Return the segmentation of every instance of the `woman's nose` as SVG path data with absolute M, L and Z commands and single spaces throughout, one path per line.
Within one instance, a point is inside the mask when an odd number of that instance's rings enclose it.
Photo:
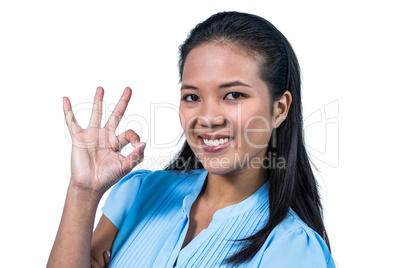
M 199 114 L 198 121 L 199 125 L 206 128 L 211 128 L 225 124 L 225 117 L 221 108 L 223 108 L 217 103 L 205 103 L 202 108 Z
M 219 126 L 224 125 L 225 121 L 225 117 L 222 115 L 211 116 L 200 115 L 198 118 L 198 123 L 203 127 L 207 128 L 211 128 Z

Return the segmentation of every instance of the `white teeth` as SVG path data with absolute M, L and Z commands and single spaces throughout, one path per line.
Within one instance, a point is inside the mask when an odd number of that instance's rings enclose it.
M 204 138 L 203 140 L 206 145 L 211 146 L 217 146 L 228 142 L 229 140 L 229 138 L 224 138 L 224 139 L 222 138 L 213 140 L 209 140 Z

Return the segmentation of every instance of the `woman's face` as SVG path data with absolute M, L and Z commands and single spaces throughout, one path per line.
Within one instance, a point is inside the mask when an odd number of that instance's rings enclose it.
M 206 170 L 214 174 L 225 174 L 239 169 L 250 168 L 260 168 L 271 136 L 272 127 L 272 120 L 270 111 L 271 103 L 267 86 L 259 76 L 257 59 L 245 53 L 234 45 L 213 42 L 198 46 L 190 51 L 184 64 L 182 78 L 180 110 L 180 119 L 187 141 L 191 148 Z

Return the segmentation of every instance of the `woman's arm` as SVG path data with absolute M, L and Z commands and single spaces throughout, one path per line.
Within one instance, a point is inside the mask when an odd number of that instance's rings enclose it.
M 85 267 L 99 268 L 97 267 L 106 267 L 105 260 L 109 258 L 103 255 L 109 250 L 111 250 L 115 239 L 119 231 L 109 219 L 103 215 L 102 216 L 94 232 L 92 234 L 96 209 L 99 200 L 90 198 L 90 194 L 69 189 L 67 195 L 65 206 L 58 234 L 49 259 L 48 267 L 63 267 L 67 264 L 63 260 L 63 255 L 69 256 L 71 263 L 90 264 Z
M 91 250 L 91 255 L 92 261 L 98 263 L 101 267 L 105 267 L 105 259 L 107 263 L 110 258 L 110 256 L 103 255 L 108 251 L 111 252 L 112 247 L 114 243 L 116 237 L 119 231 L 113 223 L 106 217 L 103 214 L 94 232 L 92 237 Z
M 71 169 L 71 176 L 60 226 L 48 262 L 48 267 L 91 267 L 91 262 L 94 266 L 105 264 L 99 257 L 100 249 L 110 249 L 117 234 L 117 228 L 113 226 L 104 218 L 92 237 L 95 215 L 100 199 L 106 191 L 134 168 L 143 158 L 145 143 L 139 143 L 139 137 L 134 131 L 128 130 L 116 137 L 115 131 L 124 113 L 131 96 L 131 88 L 126 88 L 122 96 L 104 127 L 99 127 L 102 116 L 103 88 L 97 88 L 90 121 L 87 129 L 82 129 L 78 124 L 72 111 L 71 104 L 68 98 L 63 98 L 63 107 L 67 124 L 72 140 Z M 120 152 L 123 147 L 130 143 L 135 147 L 134 151 L 125 157 Z M 91 240 L 93 244 L 93 250 L 91 250 Z
M 91 247 L 92 232 L 94 224 L 95 214 L 100 198 L 94 193 L 70 186 L 68 189 L 61 221 L 57 235 L 51 252 L 47 267 L 90 267 Z

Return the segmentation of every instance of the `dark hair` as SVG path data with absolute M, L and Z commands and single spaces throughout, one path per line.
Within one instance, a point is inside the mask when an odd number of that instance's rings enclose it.
M 190 51 L 199 45 L 211 42 L 221 42 L 236 45 L 247 52 L 256 54 L 260 62 L 260 76 L 270 90 L 272 100 L 277 101 L 287 89 L 292 94 L 292 101 L 287 117 L 275 131 L 268 145 L 267 154 L 272 153 L 286 160 L 286 168 L 275 168 L 267 169 L 267 175 L 270 181 L 269 190 L 269 220 L 263 228 L 253 235 L 247 238 L 239 240 L 243 242 L 241 250 L 223 261 L 227 264 L 237 265 L 250 260 L 260 249 L 273 229 L 287 217 L 290 208 L 292 208 L 303 221 L 323 238 L 330 249 L 330 246 L 322 218 L 322 207 L 318 190 L 317 182 L 313 174 L 311 164 L 304 143 L 301 97 L 301 87 L 300 68 L 294 52 L 289 42 L 270 22 L 258 16 L 239 12 L 222 12 L 212 16 L 195 27 L 180 48 L 179 70 L 181 79 L 185 61 Z M 165 169 L 170 170 L 179 170 L 198 169 L 202 167 L 186 141 L 176 157 Z

